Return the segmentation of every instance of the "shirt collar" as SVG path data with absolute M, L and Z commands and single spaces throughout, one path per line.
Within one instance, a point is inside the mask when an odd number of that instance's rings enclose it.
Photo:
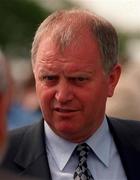
M 56 135 L 48 125 L 46 122 L 47 121 L 44 121 L 46 138 L 47 149 L 52 156 L 60 170 L 64 170 L 63 169 L 67 163 L 71 156 L 71 155 L 75 148 L 77 144 L 72 143 Z M 63 157 L 62 159 L 62 155 L 63 153 Z
M 44 120 L 44 125 L 46 138 L 47 150 L 52 156 L 60 170 L 64 170 L 63 169 L 69 160 L 77 144 L 76 143 L 72 143 L 62 138 L 55 134 L 45 121 Z M 98 130 L 89 138 L 86 142 L 93 150 L 95 154 L 104 165 L 109 166 L 109 158 L 111 143 L 111 135 L 110 135 L 108 126 L 106 118 L 105 118 Z M 63 158 L 59 158 L 62 157 L 62 153 L 63 154 Z
M 108 167 L 109 165 L 110 154 L 111 146 L 112 137 L 110 133 L 106 117 L 105 117 L 101 125 L 98 129 L 86 142 L 92 149 L 98 158 L 104 165 Z

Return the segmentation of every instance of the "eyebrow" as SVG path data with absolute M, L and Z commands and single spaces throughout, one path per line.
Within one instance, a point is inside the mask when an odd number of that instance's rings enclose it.
M 71 76 L 72 75 L 73 76 L 77 75 L 75 76 L 79 75 L 83 75 L 90 74 L 90 75 L 95 74 L 95 71 L 91 71 L 87 70 L 88 71 L 84 70 L 86 71 L 78 71 L 76 70 L 72 72 L 67 72 L 63 74 L 67 74 Z M 43 74 L 45 73 L 52 74 L 56 75 L 60 73 L 54 70 L 42 69 L 38 71 L 40 72 L 38 73 Z
M 87 65 L 83 66 L 85 65 L 78 67 L 71 67 L 67 69 L 65 74 L 70 74 L 75 75 L 79 74 L 77 75 L 82 74 L 94 74 L 96 73 L 96 69 L 93 68 L 95 67 L 90 68 L 89 65 L 89 63 L 87 67 Z M 60 67 L 60 70 L 57 65 L 52 65 L 54 66 L 50 65 L 52 66 L 46 65 L 48 66 L 43 66 L 38 69 L 38 72 L 41 73 L 46 73 L 59 74 L 61 72 L 65 72 L 65 68 L 64 71 Z

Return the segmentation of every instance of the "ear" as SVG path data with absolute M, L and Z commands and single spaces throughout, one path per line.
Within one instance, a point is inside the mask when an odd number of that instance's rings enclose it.
M 121 72 L 121 66 L 122 65 L 119 64 L 115 65 L 111 71 L 108 76 L 108 97 L 112 97 L 114 93 L 115 88 L 119 80 Z

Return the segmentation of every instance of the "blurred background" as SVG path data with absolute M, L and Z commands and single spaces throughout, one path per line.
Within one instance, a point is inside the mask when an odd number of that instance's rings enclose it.
M 9 130 L 32 123 L 41 119 L 41 114 L 36 96 L 34 85 L 34 78 L 32 72 L 30 58 L 30 52 L 31 46 L 35 32 L 42 20 L 52 12 L 59 9 L 68 9 L 73 7 L 77 7 L 89 9 L 95 12 L 99 15 L 103 16 L 111 22 L 117 30 L 119 38 L 119 59 L 123 69 L 122 75 L 113 98 L 110 98 L 107 103 L 107 107 L 106 114 L 123 118 L 135 119 L 140 120 L 140 92 L 139 94 L 140 86 L 140 0 L 66 0 L 0 0 L 0 48 L 6 57 L 8 65 L 10 68 L 9 72 L 10 76 L 11 102 L 9 106 L 8 121 Z

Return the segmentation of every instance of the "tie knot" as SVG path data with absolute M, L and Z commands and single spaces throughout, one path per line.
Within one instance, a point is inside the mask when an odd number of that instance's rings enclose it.
M 77 145 L 76 149 L 76 153 L 79 158 L 79 161 L 81 161 L 81 165 L 82 164 L 87 161 L 87 157 L 89 152 L 91 148 L 85 143 Z

